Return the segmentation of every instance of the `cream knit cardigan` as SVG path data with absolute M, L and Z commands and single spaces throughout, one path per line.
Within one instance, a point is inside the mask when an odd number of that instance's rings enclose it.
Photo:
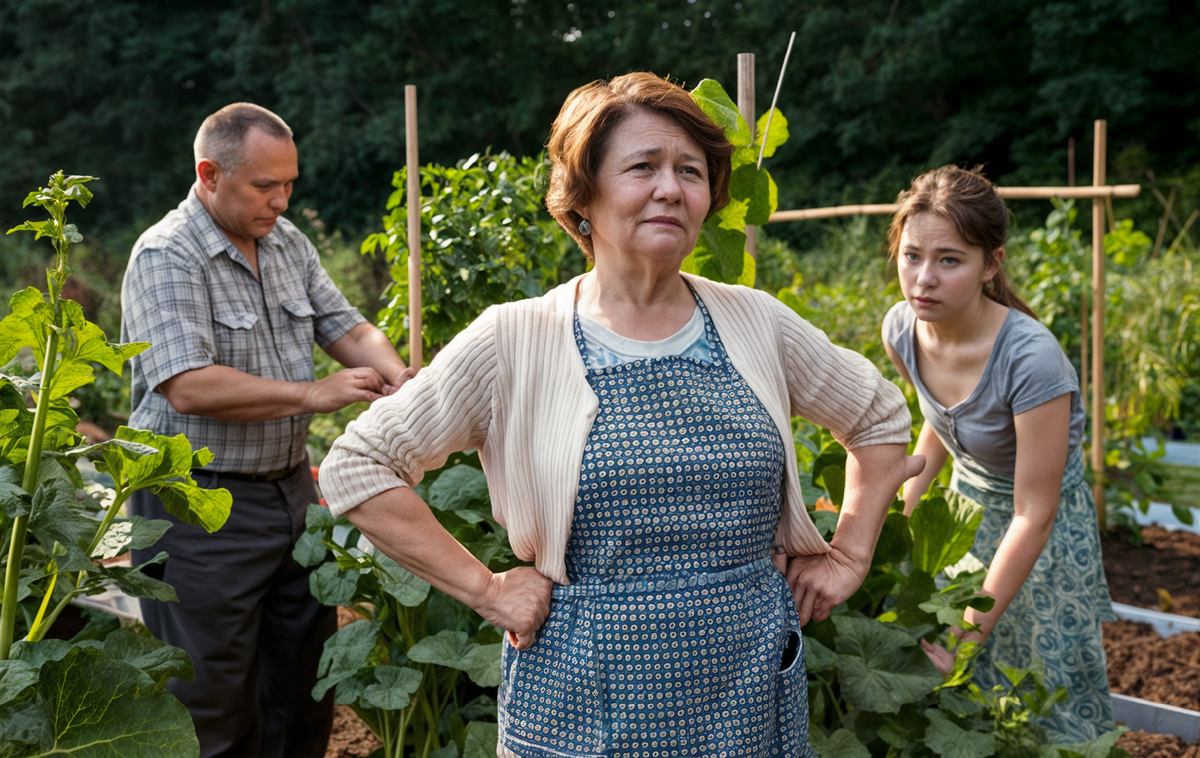
M 513 552 L 559 584 L 568 584 L 564 561 L 584 449 L 598 406 L 572 331 L 578 277 L 541 297 L 490 307 L 394 395 L 375 401 L 339 438 L 320 468 L 320 485 L 335 516 L 388 489 L 420 483 L 426 471 L 441 467 L 451 453 L 476 448 L 487 477 L 494 518 L 508 529 Z M 801 493 L 790 419 L 796 415 L 827 427 L 847 449 L 868 445 L 909 442 L 911 421 L 902 393 L 863 356 L 833 345 L 821 332 L 767 293 L 683 274 L 707 308 L 732 363 L 768 411 L 785 443 L 785 499 L 775 540 L 791 554 L 820 554 L 830 549 L 807 515 Z

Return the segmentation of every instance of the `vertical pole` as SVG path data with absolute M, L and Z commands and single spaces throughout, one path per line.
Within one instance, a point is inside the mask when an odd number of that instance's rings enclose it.
M 1072 137 L 1068 139 L 1068 176 L 1067 187 L 1075 187 L 1075 139 Z
M 748 124 L 753 141 L 756 123 L 755 114 L 755 55 L 751 53 L 740 53 L 737 57 L 737 99 L 739 111 Z M 756 257 L 756 229 L 752 226 L 746 226 L 746 250 L 752 257 Z
M 419 370 L 422 365 L 422 351 L 423 345 L 421 299 L 421 248 L 420 213 L 421 209 L 418 146 L 417 89 L 415 85 L 405 85 L 406 142 L 407 208 L 409 304 L 409 366 Z
M 1105 335 L 1105 257 L 1104 242 L 1106 214 L 1103 198 L 1093 198 L 1093 222 L 1092 341 L 1092 466 L 1095 479 L 1093 490 L 1099 525 L 1102 530 L 1106 526 L 1105 479 L 1105 442 L 1104 437 L 1105 415 L 1104 349 Z M 1106 153 L 1107 125 L 1105 120 L 1096 120 L 1094 126 L 1093 185 L 1098 187 L 1106 185 Z
M 1089 328 L 1088 295 L 1086 281 L 1081 288 L 1081 357 L 1080 364 L 1081 368 L 1080 387 L 1081 402 L 1086 410 L 1088 406 L 1089 362 Z

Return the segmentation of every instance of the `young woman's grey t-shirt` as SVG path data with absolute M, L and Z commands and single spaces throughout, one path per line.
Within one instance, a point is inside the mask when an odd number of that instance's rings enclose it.
M 997 337 L 983 376 L 970 396 L 951 408 L 944 407 L 931 396 L 921 380 L 917 365 L 915 314 L 907 302 L 901 301 L 891 308 L 884 320 L 882 335 L 897 353 L 916 387 L 922 413 L 955 461 L 997 475 L 1014 476 L 1016 460 L 1016 435 L 1013 417 L 1068 392 L 1072 394 L 1069 445 L 1071 451 L 1080 446 L 1086 419 L 1076 372 L 1051 332 L 1038 321 L 1012 308 Z

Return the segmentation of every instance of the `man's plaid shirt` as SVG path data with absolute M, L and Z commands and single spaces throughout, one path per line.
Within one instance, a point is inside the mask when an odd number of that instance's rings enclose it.
M 214 471 L 261 473 L 289 468 L 303 462 L 310 414 L 245 424 L 177 413 L 161 393 L 154 391 L 162 382 L 182 372 L 218 364 L 261 377 L 294 382 L 314 381 L 313 344 L 326 348 L 364 319 L 340 292 L 321 265 L 316 249 L 295 226 L 281 216 L 270 233 L 257 241 L 260 279 L 256 277 L 245 258 L 217 227 L 192 190 L 187 199 L 139 238 L 130 257 L 122 287 L 122 342 L 149 342 L 152 347 L 132 360 L 132 411 L 130 426 L 168 435 L 184 434 L 195 449 L 207 446 L 216 456 L 210 467 Z

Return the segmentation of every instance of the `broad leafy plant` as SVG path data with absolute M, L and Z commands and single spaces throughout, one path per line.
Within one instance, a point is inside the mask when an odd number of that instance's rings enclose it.
M 868 575 L 861 588 L 826 620 L 806 625 L 804 643 L 809 684 L 810 738 L 820 758 L 862 758 L 909 755 L 973 758 L 1032 756 L 1060 758 L 1059 749 L 1106 758 L 1120 730 L 1101 737 L 1087 745 L 1051 746 L 1037 719 L 1051 714 L 1055 704 L 1066 699 L 1066 689 L 1047 690 L 1038 671 L 1001 669 L 1009 682 L 987 692 L 971 681 L 979 645 L 967 642 L 958 645 L 954 669 L 943 678 L 919 645 L 922 638 L 953 646 L 952 628 L 971 628 L 963 622 L 967 607 L 989 611 L 995 601 L 979 593 L 986 570 L 969 552 L 983 515 L 982 508 L 936 489 L 924 497 L 910 519 L 903 514 L 903 502 L 896 499 L 887 515 Z M 798 421 L 795 438 L 806 501 L 817 505 L 810 515 L 825 537 L 833 534 L 845 488 L 845 450 L 824 431 Z
M 409 756 L 445 758 L 494 756 L 497 733 L 494 689 L 500 682 L 501 633 L 466 606 L 435 589 L 368 544 L 344 517 L 334 519 L 326 507 L 309 506 L 306 531 L 293 552 L 300 564 L 318 567 L 310 579 L 313 594 L 325 605 L 349 607 L 363 618 L 346 625 L 326 643 L 319 665 L 320 679 L 313 693 L 318 699 L 334 687 L 336 703 L 350 705 L 382 742 L 384 758 Z M 487 483 L 474 455 L 455 455 L 447 466 L 430 474 L 415 487 L 444 527 L 486 565 L 499 572 L 515 566 L 505 530 L 492 519 Z
M 0 625 L 0 756 L 76 755 L 81 756 L 190 756 L 199 752 L 188 711 L 163 688 L 170 677 L 192 678 L 192 665 L 185 652 L 129 629 L 77 644 L 42 638 L 70 600 L 115 586 L 131 596 L 177 601 L 173 588 L 143 572 L 146 565 L 163 562 L 165 552 L 138 567 L 108 565 L 106 560 L 154 544 L 170 525 L 167 521 L 120 516 L 120 508 L 136 489 L 157 493 L 173 516 L 212 531 L 224 524 L 232 501 L 226 490 L 204 491 L 193 482 L 189 471 L 213 459 L 206 449 L 194 451 L 182 436 L 172 438 L 122 427 L 111 441 L 85 446 L 75 428 L 79 420 L 70 403 L 70 393 L 94 380 L 95 363 L 119 375 L 126 360 L 150 347 L 145 344 L 111 344 L 98 326 L 86 320 L 80 305 L 61 296 L 70 273 L 69 248 L 82 237 L 64 217 L 71 201 L 85 207 L 93 195 L 86 186 L 93 178 L 59 173 L 43 188 L 29 194 L 23 205 L 44 208 L 50 219 L 26 222 L 9 231 L 29 231 L 52 242 L 57 258 L 48 272 L 48 293 L 30 287 L 12 296 L 10 313 L 0 323 L 0 522 L 7 547 Z M 101 501 L 80 494 L 84 485 L 77 464 L 85 456 L 112 482 Z M 25 350 L 32 358 L 37 371 L 26 377 L 20 355 Z M 37 401 L 34 411 L 26 407 L 26 393 Z
M 542 158 L 517 159 L 502 153 L 471 156 L 454 166 L 426 165 L 420 169 L 421 197 L 421 280 L 423 333 L 425 349 L 436 351 L 491 305 L 539 295 L 582 269 L 585 262 L 571 240 L 544 208 L 544 166 Z M 374 254 L 381 249 L 390 264 L 393 282 L 384 293 L 386 304 L 378 315 L 378 325 L 398 344 L 407 332 L 408 297 L 407 168 L 395 173 L 393 183 L 396 188 L 387 201 L 388 215 L 383 218 L 383 231 L 369 235 L 361 245 L 362 254 Z
M 683 270 L 720 282 L 753 285 L 755 281 L 755 259 L 746 252 L 746 226 L 765 224 L 778 205 L 778 189 L 769 172 L 758 167 L 758 156 L 769 157 L 789 138 L 787 120 L 778 109 L 759 118 L 752 138 L 749 126 L 730 97 L 719 83 L 705 78 L 691 93 L 694 100 L 715 123 L 724 128 L 727 139 L 734 145 L 729 203 L 704 223 L 696 247 L 683 264 Z M 771 128 L 767 132 L 768 117 Z

